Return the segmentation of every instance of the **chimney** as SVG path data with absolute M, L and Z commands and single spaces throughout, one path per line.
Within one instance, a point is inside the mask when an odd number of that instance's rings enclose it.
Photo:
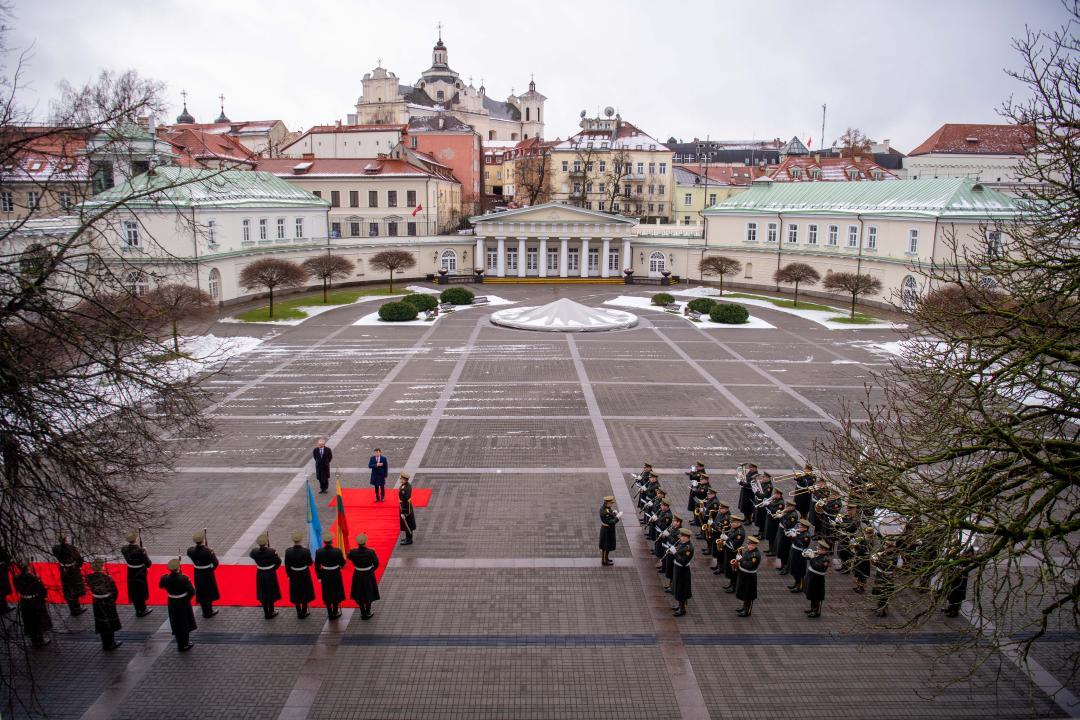
M 337 128 L 341 128 L 342 127 L 342 123 L 340 119 L 339 119 L 335 121 L 335 124 Z
M 314 153 L 303 153 L 302 156 L 302 160 L 307 161 L 314 161 L 315 157 Z

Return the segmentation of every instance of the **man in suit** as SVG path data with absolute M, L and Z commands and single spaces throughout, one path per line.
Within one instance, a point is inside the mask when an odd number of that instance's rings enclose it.
M 327 447 L 325 438 L 318 438 L 317 445 L 313 450 L 313 458 L 315 463 L 316 475 L 320 488 L 320 493 L 327 493 L 330 476 L 330 466 L 333 456 L 331 448 Z
M 375 487 L 375 502 L 383 502 L 385 499 L 385 487 L 388 471 L 388 458 L 382 454 L 380 448 L 374 448 L 374 453 L 369 459 L 368 465 L 371 471 L 370 483 Z

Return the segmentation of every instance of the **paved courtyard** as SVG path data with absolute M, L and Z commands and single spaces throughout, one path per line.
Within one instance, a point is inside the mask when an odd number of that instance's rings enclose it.
M 343 619 L 328 624 L 322 609 L 301 622 L 290 610 L 267 622 L 257 608 L 223 608 L 216 618 L 199 621 L 191 653 L 176 653 L 163 609 L 141 620 L 123 605 L 122 649 L 103 655 L 89 619 L 56 615 L 57 641 L 34 655 L 44 709 L 55 718 L 763 718 L 917 718 L 1058 717 L 1065 713 L 1026 675 L 1002 657 L 974 669 L 963 655 L 940 659 L 966 620 L 944 620 L 913 635 L 875 626 L 844 575 L 830 574 L 824 618 L 807 620 L 805 598 L 787 593 L 787 579 L 763 570 L 753 617 L 744 620 L 698 553 L 688 616 L 674 619 L 633 513 L 627 477 L 649 459 L 685 517 L 687 487 L 683 470 L 695 460 L 704 460 L 723 499 L 735 500 L 734 467 L 747 459 L 781 475 L 801 463 L 846 402 L 859 402 L 874 370 L 883 370 L 889 358 L 868 345 L 896 339 L 891 331 L 831 331 L 802 318 L 767 309 L 751 308 L 776 329 L 699 330 L 681 318 L 644 310 L 635 330 L 579 335 L 531 333 L 492 326 L 485 307 L 459 312 L 424 327 L 377 327 L 352 325 L 375 306 L 362 304 L 329 311 L 294 327 L 213 326 L 215 335 L 264 333 L 268 340 L 212 380 L 217 428 L 212 437 L 184 438 L 182 466 L 156 493 L 167 523 L 145 539 L 151 554 L 164 559 L 204 527 L 224 563 L 245 560 L 257 534 L 268 527 L 280 551 L 289 532 L 303 528 L 311 448 L 317 435 L 327 436 L 345 487 L 367 487 L 366 459 L 375 445 L 433 496 L 419 512 L 416 544 L 394 550 L 371 621 L 347 608 Z M 528 306 L 567 296 L 594 305 L 623 293 L 622 286 L 494 286 L 490 291 Z M 599 566 L 597 509 L 609 493 L 625 511 L 613 568 Z M 1050 644 L 1041 657 L 1050 674 L 1059 655 Z M 943 688 L 941 682 L 959 674 L 966 679 Z

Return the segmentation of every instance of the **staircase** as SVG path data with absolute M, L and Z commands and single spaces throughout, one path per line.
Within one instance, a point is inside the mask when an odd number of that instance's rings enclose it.
M 625 283 L 621 277 L 609 278 L 591 277 L 587 278 L 575 277 L 496 277 L 485 276 L 482 284 L 596 284 L 621 285 Z

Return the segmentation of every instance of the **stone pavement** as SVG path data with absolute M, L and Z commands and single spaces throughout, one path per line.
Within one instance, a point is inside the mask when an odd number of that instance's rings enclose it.
M 627 475 L 649 459 L 685 517 L 687 465 L 704 460 L 723 499 L 735 500 L 734 467 L 747 459 L 780 474 L 800 464 L 846 402 L 857 404 L 888 359 L 867 345 L 896 338 L 884 331 L 831 331 L 789 314 L 755 308 L 776 330 L 700 330 L 678 317 L 643 310 L 635 330 L 582 335 L 540 334 L 494 327 L 483 307 L 455 313 L 426 328 L 352 326 L 369 306 L 329 311 L 295 327 L 267 329 L 218 325 L 215 334 L 266 333 L 269 340 L 211 380 L 218 426 L 210 437 L 184 439 L 181 467 L 154 495 L 166 515 L 166 526 L 145 538 L 151 554 L 164 557 L 189 544 L 191 530 L 206 528 L 219 555 L 244 558 L 256 534 L 269 526 L 275 546 L 303 524 L 314 437 L 328 436 L 344 486 L 367 487 L 366 459 L 375 445 L 433 495 L 418 515 L 417 544 L 394 550 L 372 621 L 351 612 L 332 624 L 318 611 L 302 622 L 289 610 L 268 623 L 256 608 L 224 608 L 213 620 L 200 619 L 193 652 L 181 655 L 170 645 L 164 609 L 138 621 L 122 607 L 124 647 L 103 655 L 88 616 L 58 619 L 55 643 L 33 656 L 43 710 L 55 718 L 705 718 L 747 717 L 860 718 L 1057 717 L 1066 713 L 1004 657 L 972 669 L 966 655 L 941 658 L 965 620 L 944 620 L 913 635 L 875 626 L 844 575 L 831 574 L 824 618 L 805 619 L 805 599 L 787 592 L 785 579 L 763 569 L 754 616 L 742 620 L 701 557 L 695 563 L 689 615 L 673 619 L 630 505 Z M 596 305 L 624 289 L 581 286 L 504 286 L 498 295 L 537 305 L 565 296 Z M 597 547 L 599 499 L 613 493 L 625 511 L 613 568 L 600 568 Z M 1064 633 L 1038 649 L 1048 667 L 1060 671 L 1060 647 L 1076 639 Z

